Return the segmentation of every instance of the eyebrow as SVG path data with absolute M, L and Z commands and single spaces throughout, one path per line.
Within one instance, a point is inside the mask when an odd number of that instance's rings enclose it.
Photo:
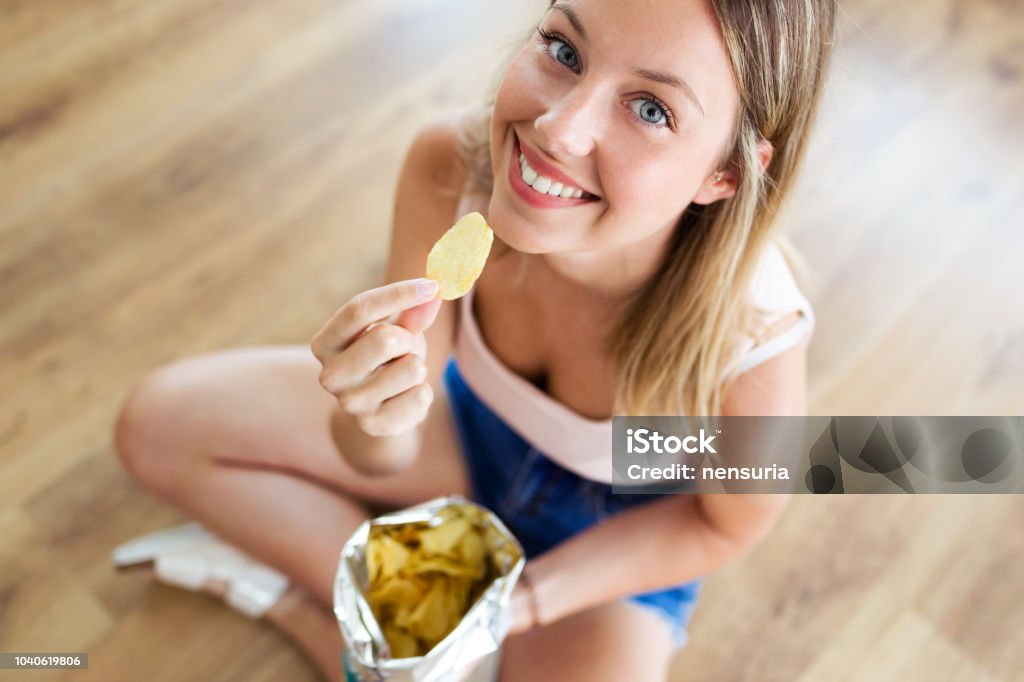
M 702 106 L 694 91 L 684 80 L 670 73 L 645 69 L 634 68 L 633 73 L 645 79 L 679 89 L 696 104 L 702 115 L 706 115 Z M 576 31 L 585 42 L 589 39 L 578 15 L 573 8 L 560 2 L 556 2 L 550 9 L 562 12 Z
M 695 93 L 685 81 L 673 75 L 668 73 L 643 69 L 634 69 L 634 73 L 646 79 L 680 89 L 695 103 L 703 117 L 705 113 L 701 104 Z
M 588 39 L 586 32 L 578 16 L 572 7 L 560 3 L 556 3 L 549 9 L 558 10 L 564 13 L 573 27 L 584 40 Z

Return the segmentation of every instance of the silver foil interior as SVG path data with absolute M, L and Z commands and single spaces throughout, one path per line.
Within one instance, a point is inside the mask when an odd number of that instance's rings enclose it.
M 525 563 L 523 548 L 497 516 L 488 510 L 459 496 L 451 496 L 436 499 L 408 509 L 387 514 L 363 523 L 346 543 L 341 552 L 334 584 L 334 610 L 346 647 L 349 672 L 362 682 L 385 680 L 396 682 L 460 682 L 471 679 L 478 682 L 481 661 L 497 653 L 511 624 L 510 601 L 512 591 Z M 392 660 L 390 649 L 364 596 L 368 585 L 365 553 L 371 527 L 424 522 L 433 525 L 441 522 L 439 511 L 450 506 L 469 506 L 481 511 L 484 522 L 494 530 L 486 534 L 492 556 L 505 558 L 504 565 L 498 565 L 499 577 L 483 592 L 454 630 L 424 656 Z

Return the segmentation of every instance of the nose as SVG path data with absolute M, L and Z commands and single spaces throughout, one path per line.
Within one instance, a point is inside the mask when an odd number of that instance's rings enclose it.
M 555 101 L 550 102 L 545 113 L 535 119 L 534 127 L 538 135 L 538 143 L 554 157 L 585 157 L 593 151 L 600 122 L 599 101 L 596 91 L 579 86 Z

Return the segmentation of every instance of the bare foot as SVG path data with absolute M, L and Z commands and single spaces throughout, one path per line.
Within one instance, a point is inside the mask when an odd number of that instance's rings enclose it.
M 333 613 L 302 588 L 292 585 L 281 598 L 267 613 L 265 617 L 293 639 L 313 662 L 325 679 L 334 682 L 345 679 L 341 659 L 343 642 L 338 624 Z

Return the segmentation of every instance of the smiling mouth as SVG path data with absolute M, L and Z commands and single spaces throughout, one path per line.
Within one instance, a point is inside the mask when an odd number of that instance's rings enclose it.
M 521 150 L 517 138 L 515 147 L 515 151 L 518 155 L 518 163 L 522 178 L 525 184 L 537 193 L 549 196 L 570 199 L 597 200 L 599 197 L 578 187 L 561 182 L 545 176 L 530 166 Z

